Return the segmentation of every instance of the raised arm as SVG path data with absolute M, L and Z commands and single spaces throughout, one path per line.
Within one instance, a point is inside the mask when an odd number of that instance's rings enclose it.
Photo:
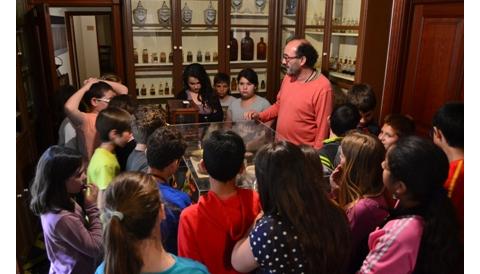
M 84 113 L 79 110 L 79 106 L 82 99 L 84 95 L 90 88 L 92 84 L 98 82 L 98 79 L 94 78 L 90 78 L 84 81 L 84 85 L 71 96 L 66 102 L 64 106 L 64 111 L 67 116 L 76 127 L 82 124 L 84 119 Z
M 124 85 L 118 82 L 116 82 L 105 80 L 100 80 L 108 84 L 113 88 L 114 92 L 118 94 L 118 95 L 127 94 L 128 94 L 128 88 Z

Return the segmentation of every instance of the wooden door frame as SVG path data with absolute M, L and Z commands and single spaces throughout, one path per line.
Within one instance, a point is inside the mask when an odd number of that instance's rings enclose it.
M 384 85 L 380 108 L 380 121 L 383 121 L 384 117 L 391 113 L 400 112 L 402 93 L 404 86 L 403 82 L 406 76 L 405 69 L 407 65 L 408 50 L 410 42 L 410 30 L 413 18 L 414 6 L 417 4 L 442 3 L 463 3 L 463 0 L 394 0 L 393 3 L 390 28 L 390 35 L 387 56 L 387 61 L 385 73 Z

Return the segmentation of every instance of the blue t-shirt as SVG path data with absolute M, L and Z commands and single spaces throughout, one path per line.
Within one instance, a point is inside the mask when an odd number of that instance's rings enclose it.
M 178 257 L 172 254 L 169 254 L 174 258 L 175 262 L 173 266 L 166 270 L 162 272 L 151 272 L 141 273 L 144 274 L 191 274 L 189 273 L 196 274 L 207 274 L 209 273 L 206 267 L 202 264 L 196 261 L 182 257 Z M 105 274 L 105 262 L 102 262 L 96 270 L 95 274 Z
M 265 215 L 259 220 L 254 228 L 249 235 L 249 239 L 253 254 L 255 259 L 260 266 L 258 273 L 305 273 L 306 269 L 305 258 L 302 251 L 299 239 L 293 227 L 284 221 L 277 215 Z
M 191 204 L 191 199 L 186 193 L 176 189 L 170 186 L 166 183 L 163 183 L 157 180 L 157 185 L 161 193 L 162 199 L 165 203 L 165 209 L 166 219 L 161 222 L 161 226 L 162 238 L 164 245 L 165 249 L 169 252 L 176 255 L 178 254 L 177 240 L 179 220 L 181 211 L 185 208 Z

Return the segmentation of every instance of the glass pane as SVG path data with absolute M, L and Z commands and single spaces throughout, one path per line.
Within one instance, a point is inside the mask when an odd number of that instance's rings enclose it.
M 187 64 L 196 62 L 205 65 L 218 64 L 218 1 L 192 0 L 185 1 L 181 0 L 182 10 L 182 39 L 183 63 Z
M 282 8 L 283 19 L 282 21 L 283 25 L 295 25 L 296 17 L 297 4 L 298 0 L 284 0 L 283 3 L 283 10 Z
M 354 81 L 358 36 L 361 1 L 359 0 L 335 0 L 333 8 L 332 29 L 332 35 L 331 40 L 329 66 L 330 76 L 347 80 Z
M 321 68 L 323 47 L 325 18 L 324 17 L 325 13 L 326 1 L 324 0 L 311 0 L 307 1 L 307 5 L 305 34 L 305 38 L 310 41 L 319 54 L 319 57 L 315 66 L 317 68 Z
M 136 86 L 137 98 L 140 99 L 165 98 L 173 98 L 172 85 L 173 56 L 172 45 L 172 1 L 141 0 L 141 1 L 131 0 L 132 7 L 133 39 Z
M 230 17 L 231 21 L 230 40 L 230 64 L 231 92 L 238 95 L 237 84 L 237 75 L 243 68 L 250 67 L 258 74 L 259 81 L 258 92 L 262 93 L 267 91 L 267 76 L 266 72 L 268 64 L 268 48 L 270 45 L 268 39 L 269 24 L 268 26 L 269 13 L 268 15 L 270 1 L 266 0 L 258 0 L 254 1 L 232 1 L 232 4 Z

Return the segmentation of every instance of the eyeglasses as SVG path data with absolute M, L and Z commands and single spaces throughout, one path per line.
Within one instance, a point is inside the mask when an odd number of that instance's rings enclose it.
M 297 59 L 302 57 L 297 56 L 293 56 L 283 55 L 283 60 L 287 61 L 285 62 L 287 63 L 291 61 L 293 59 Z
M 96 100 L 104 102 L 108 104 L 109 103 L 111 99 L 105 98 L 96 98 Z

